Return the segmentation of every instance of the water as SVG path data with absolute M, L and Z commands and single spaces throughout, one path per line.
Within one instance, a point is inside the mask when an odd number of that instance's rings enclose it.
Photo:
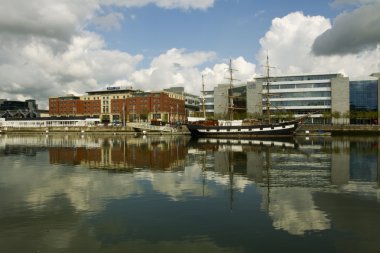
M 202 139 L 195 141 L 185 137 L 164 136 L 147 137 L 36 135 L 1 135 L 0 140 L 0 252 L 350 252 L 379 252 L 380 216 L 379 137 L 299 138 L 282 142 L 262 142 Z

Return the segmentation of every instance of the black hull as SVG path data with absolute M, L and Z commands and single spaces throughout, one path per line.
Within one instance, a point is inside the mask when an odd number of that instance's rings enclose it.
M 266 138 L 289 137 L 293 136 L 295 132 L 298 127 L 298 121 L 287 122 L 274 124 L 253 125 L 247 126 L 209 126 L 195 123 L 193 124 L 188 124 L 187 126 L 192 136 L 197 137 L 238 138 Z

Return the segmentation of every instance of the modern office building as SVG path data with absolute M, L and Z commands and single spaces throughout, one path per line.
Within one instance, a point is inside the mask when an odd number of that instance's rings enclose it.
M 342 123 L 348 114 L 350 109 L 349 102 L 349 79 L 340 74 L 324 74 L 320 75 L 305 75 L 285 76 L 271 77 L 268 81 L 268 78 L 256 78 L 256 80 L 247 84 L 247 113 L 252 116 L 263 113 L 266 114 L 267 110 L 267 103 L 266 98 L 269 98 L 269 107 L 271 118 L 278 120 L 283 120 L 289 118 L 300 117 L 307 114 L 312 113 L 312 116 L 308 119 L 309 123 L 324 123 L 328 120 L 331 120 L 331 116 L 326 115 L 340 115 L 335 118 L 334 123 Z
M 36 104 L 36 100 L 32 99 L 30 99 L 23 101 L 13 101 L 4 99 L 0 99 L 0 117 L 3 118 L 12 119 L 33 118 L 40 117 L 41 113 L 44 113 L 44 111 L 38 109 L 38 105 Z

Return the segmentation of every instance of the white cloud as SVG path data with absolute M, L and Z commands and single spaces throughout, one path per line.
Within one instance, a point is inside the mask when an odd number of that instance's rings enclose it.
M 201 65 L 211 60 L 215 57 L 215 53 L 211 52 L 194 52 L 188 53 L 186 50 L 173 48 L 153 59 L 149 68 L 139 70 L 133 73 L 130 79 L 131 82 L 135 84 L 136 88 L 147 90 L 159 90 L 173 86 L 184 86 L 187 92 L 196 92 L 200 90 L 201 80 L 201 72 L 199 68 Z
M 55 1 L 45 0 L 36 0 L 32 1 L 22 0 L 17 0 L 11 1 L 1 0 L 0 17 L 0 28 L 1 34 L 7 33 L 25 36 L 39 36 L 63 40 L 69 40 L 73 34 L 79 31 L 83 23 L 92 16 L 95 10 L 100 9 L 96 0 L 81 0 L 75 1 L 59 0 Z
M 9 45 L 5 48 L 0 50 L 0 55 L 8 55 L 5 51 L 10 49 L 17 54 L 9 55 L 9 62 L 0 66 L 0 72 L 3 84 L 0 88 L 0 97 L 11 98 L 21 97 L 20 95 L 28 94 L 27 97 L 37 99 L 42 107 L 46 107 L 48 96 L 59 96 L 68 93 L 82 94 L 89 90 L 97 89 L 98 86 L 113 82 L 124 78 L 136 70 L 136 65 L 144 58 L 140 55 L 133 56 L 127 53 L 115 50 L 106 50 L 104 41 L 98 35 L 91 33 L 84 33 L 80 36 L 74 36 L 67 45 L 66 49 L 58 52 L 53 49 L 49 43 L 42 39 L 32 39 L 16 45 Z
M 264 66 L 268 51 L 271 65 L 277 68 L 272 70 L 273 75 L 284 74 L 324 73 L 345 73 L 351 77 L 366 77 L 373 72 L 377 72 L 379 68 L 380 46 L 375 49 L 353 55 L 337 56 L 316 56 L 311 52 L 313 43 L 318 36 L 331 27 L 330 21 L 322 16 L 306 16 L 302 13 L 296 12 L 288 15 L 282 18 L 277 18 L 273 20 L 271 28 L 260 41 L 262 48 L 258 55 L 258 60 Z

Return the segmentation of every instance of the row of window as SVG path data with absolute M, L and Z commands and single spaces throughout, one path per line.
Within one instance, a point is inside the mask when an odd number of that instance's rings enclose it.
M 305 98 L 318 97 L 331 98 L 331 91 L 312 91 L 310 92 L 291 92 L 277 93 L 273 94 L 273 98 Z
M 332 84 L 328 83 L 314 83 L 312 84 L 272 84 L 268 87 L 271 89 L 299 89 L 316 88 L 330 88 Z M 266 87 L 266 86 L 267 85 L 263 84 L 265 90 Z
M 337 77 L 337 74 L 326 74 L 328 75 L 323 75 L 299 76 L 293 76 L 279 77 L 275 77 L 271 78 L 272 80 L 279 81 L 301 81 L 318 80 L 329 80 Z
M 329 100 L 312 100 L 310 101 L 272 101 L 271 104 L 273 106 L 279 107 L 284 106 L 331 106 L 331 101 Z M 266 105 L 263 101 L 263 106 L 265 106 Z

